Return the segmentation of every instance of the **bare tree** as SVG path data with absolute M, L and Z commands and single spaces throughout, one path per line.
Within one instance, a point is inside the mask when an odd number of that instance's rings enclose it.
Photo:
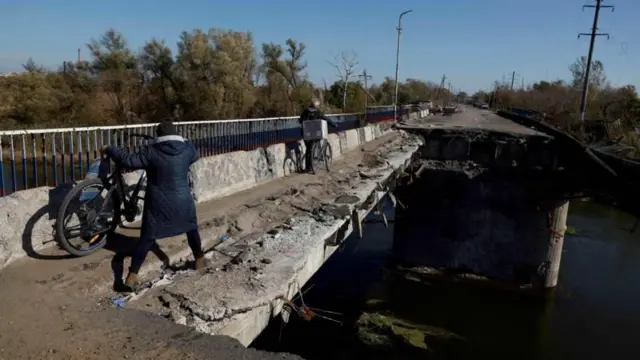
M 342 52 L 337 56 L 335 57 L 334 61 L 330 63 L 336 70 L 338 76 L 343 85 L 343 93 L 342 110 L 346 109 L 347 101 L 347 96 L 348 84 L 350 79 L 356 72 L 356 66 L 358 65 L 357 56 L 355 52 L 346 53 Z
M 602 61 L 594 60 L 591 65 L 591 71 L 589 75 L 589 87 L 601 88 L 606 85 L 606 76 Z M 570 65 L 569 69 L 572 75 L 572 86 L 576 87 L 580 87 L 584 80 L 584 76 L 586 72 L 587 64 L 587 57 L 581 55 L 575 62 Z

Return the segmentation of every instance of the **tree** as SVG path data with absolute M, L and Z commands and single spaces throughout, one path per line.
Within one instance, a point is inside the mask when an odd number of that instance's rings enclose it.
M 338 80 L 332 84 L 317 87 L 308 80 L 305 44 L 289 38 L 284 44 L 263 43 L 257 52 L 252 33 L 212 28 L 208 30 L 196 29 L 181 33 L 175 52 L 163 40 L 151 38 L 139 51 L 131 50 L 124 36 L 113 28 L 88 43 L 90 55 L 86 61 L 65 61 L 58 69 L 50 70 L 37 65 L 36 61 L 30 59 L 25 65 L 25 73 L 0 78 L 0 122 L 4 127 L 55 126 L 76 126 L 118 124 L 129 122 L 155 122 L 169 118 L 180 120 L 222 119 L 295 115 L 308 104 L 314 95 L 324 100 L 329 107 L 326 111 L 362 112 L 368 92 L 372 105 L 392 105 L 395 85 L 392 78 L 386 77 L 382 82 L 365 89 L 355 77 L 358 62 L 354 53 L 343 53 L 336 57 Z M 433 98 L 439 89 L 436 84 L 417 79 L 409 79 L 398 84 L 398 99 L 400 103 L 412 100 Z
M 137 61 L 136 57 L 128 47 L 127 41 L 122 34 L 113 29 L 110 29 L 97 40 L 93 40 L 87 45 L 90 51 L 92 59 L 91 64 L 91 72 L 99 78 L 100 86 L 104 89 L 107 96 L 111 101 L 110 110 L 119 122 L 128 122 L 135 113 L 134 105 L 137 99 L 137 87 L 139 80 L 136 73 L 137 69 Z
M 336 56 L 333 62 L 329 63 L 335 68 L 337 75 L 340 80 L 342 84 L 342 108 L 344 112 L 347 105 L 347 97 L 349 82 L 352 77 L 355 73 L 355 69 L 358 64 L 356 52 L 348 53 L 343 52 Z
M 282 46 L 273 43 L 263 44 L 262 51 L 263 67 L 266 73 L 267 81 L 271 96 L 279 88 L 283 90 L 288 99 L 289 105 L 288 109 L 290 114 L 296 114 L 296 109 L 300 107 L 302 103 L 309 103 L 313 91 L 303 72 L 307 68 L 307 63 L 303 59 L 306 47 L 304 43 L 294 41 L 293 39 L 286 40 L 286 50 Z M 283 59 L 281 58 L 287 52 L 288 58 Z
M 25 64 L 22 65 L 22 66 L 26 72 L 31 73 L 42 73 L 44 72 L 44 68 L 36 63 L 31 57 L 30 57 Z
M 351 81 L 345 85 L 340 79 L 339 81 L 334 82 L 325 93 L 325 99 L 326 103 L 345 112 L 361 112 L 364 108 L 365 98 L 366 94 L 360 81 Z M 345 87 L 348 91 L 344 91 Z M 345 102 L 345 94 L 347 99 Z M 343 106 L 347 103 L 346 107 Z
M 138 56 L 138 60 L 142 71 L 142 75 L 148 87 L 148 101 L 152 108 L 153 115 L 150 116 L 154 119 L 160 120 L 174 116 L 179 102 L 184 102 L 184 100 L 179 101 L 178 98 L 182 93 L 182 88 L 174 74 L 176 65 L 174 59 L 171 49 L 161 40 L 153 39 L 146 43 L 142 51 Z
M 582 87 L 587 66 L 587 56 L 582 56 L 569 66 L 572 76 L 572 87 Z M 603 63 L 598 60 L 592 61 L 589 77 L 589 86 L 598 89 L 603 87 L 606 83 L 606 75 L 605 75 Z

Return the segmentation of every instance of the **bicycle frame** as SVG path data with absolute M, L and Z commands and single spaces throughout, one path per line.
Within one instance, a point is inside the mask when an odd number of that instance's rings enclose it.
M 146 180 L 146 171 L 142 169 L 142 173 L 138 181 L 135 185 L 130 195 L 128 195 L 127 186 L 124 180 L 123 171 L 122 167 L 116 164 L 115 169 L 111 176 L 113 175 L 116 194 L 119 206 L 124 209 L 124 214 L 128 221 L 132 221 L 136 214 L 137 208 L 137 201 L 145 199 L 139 196 L 140 193 Z
M 142 189 L 147 178 L 147 174 L 145 170 L 141 170 L 141 175 L 134 187 L 130 195 L 128 195 L 127 186 L 123 176 L 124 170 L 119 164 L 114 163 L 115 167 L 113 172 L 104 179 L 105 185 L 110 184 L 110 180 L 113 179 L 113 183 L 107 192 L 112 193 L 115 189 L 117 198 L 117 206 L 124 210 L 125 219 L 130 222 L 134 220 L 137 210 L 137 202 L 140 200 L 144 200 L 144 198 L 139 196 Z M 153 138 L 145 135 L 131 134 L 135 136 L 140 136 L 149 139 L 153 139 Z M 123 219 L 118 219 L 120 223 Z

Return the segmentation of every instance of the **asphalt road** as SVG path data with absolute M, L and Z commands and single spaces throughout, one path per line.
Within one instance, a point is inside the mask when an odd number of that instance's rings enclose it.
M 524 135 L 538 135 L 547 136 L 544 134 L 523 126 L 502 117 L 496 114 L 491 110 L 485 110 L 460 104 L 459 108 L 463 111 L 450 115 L 443 115 L 439 114 L 430 116 L 405 125 L 414 127 L 437 128 L 445 128 L 459 129 L 463 128 L 489 130 L 505 132 Z

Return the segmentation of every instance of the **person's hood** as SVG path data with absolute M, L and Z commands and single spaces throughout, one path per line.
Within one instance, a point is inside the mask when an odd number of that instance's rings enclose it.
M 157 150 L 169 155 L 176 155 L 181 153 L 187 150 L 189 146 L 184 138 L 178 135 L 169 135 L 165 136 L 159 137 L 155 139 L 154 146 Z

